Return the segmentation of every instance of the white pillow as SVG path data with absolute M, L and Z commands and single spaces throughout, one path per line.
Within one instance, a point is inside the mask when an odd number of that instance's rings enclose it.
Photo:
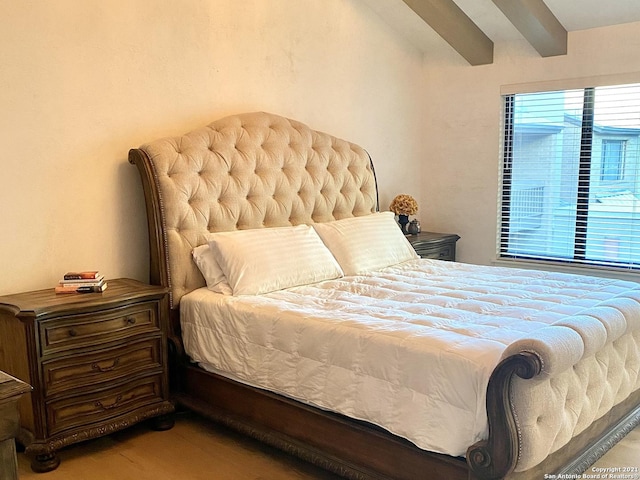
M 325 223 L 318 223 L 313 225 L 325 244 L 337 260 L 345 275 L 356 275 L 393 265 L 409 260 L 419 258 L 415 251 L 400 229 L 392 212 L 379 212 L 368 215 L 343 219 Z
M 342 270 L 313 228 L 306 224 L 293 227 L 283 227 L 265 228 L 216 233 L 212 234 L 209 245 L 214 253 L 222 271 L 226 277 L 234 295 L 255 295 L 301 285 L 314 283 L 343 276 Z
M 231 295 L 232 291 L 223 272 L 220 267 L 213 252 L 208 244 L 203 244 L 193 249 L 192 254 L 194 261 L 198 267 L 204 278 L 209 289 L 215 292 L 227 295 Z

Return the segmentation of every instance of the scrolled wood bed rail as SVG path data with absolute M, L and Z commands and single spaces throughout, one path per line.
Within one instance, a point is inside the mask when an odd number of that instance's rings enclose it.
M 152 165 L 148 157 L 144 151 L 140 149 L 130 149 L 128 156 L 128 161 L 137 167 L 142 183 L 145 200 L 149 237 L 150 284 L 170 287 L 170 283 L 166 257 L 167 253 L 166 242 L 163 232 L 164 221 L 162 217 L 162 208 L 158 185 L 154 182 L 155 176 Z
M 524 379 L 530 379 L 542 372 L 542 362 L 539 356 L 532 352 L 523 352 L 506 358 L 496 367 L 490 378 L 487 393 L 487 409 L 489 429 L 489 435 L 488 439 L 476 443 L 467 450 L 467 463 L 470 469 L 470 478 L 480 480 L 493 480 L 502 479 L 514 469 L 518 459 L 519 445 L 519 439 L 516 421 L 509 397 L 512 379 L 516 375 Z
M 155 182 L 156 177 L 154 172 L 153 166 L 146 153 L 140 149 L 130 149 L 127 160 L 138 169 L 142 184 L 145 201 L 149 240 L 149 282 L 154 285 L 160 285 L 171 289 L 171 282 L 168 267 L 166 239 L 164 235 L 164 223 L 161 199 L 158 186 Z M 179 310 L 175 309 L 170 292 L 170 330 L 168 334 L 168 343 L 171 359 L 180 359 L 185 355 L 180 332 Z M 180 377 L 176 371 L 177 362 L 171 361 L 170 366 L 170 381 L 173 390 L 180 387 Z

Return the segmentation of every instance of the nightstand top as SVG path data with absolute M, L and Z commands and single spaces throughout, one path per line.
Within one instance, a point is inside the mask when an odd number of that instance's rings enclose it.
M 56 294 L 53 287 L 45 289 L 8 295 L 0 296 L 0 313 L 8 312 L 21 318 L 37 318 L 65 311 L 81 312 L 98 308 L 106 304 L 128 303 L 135 300 L 161 298 L 169 291 L 165 287 L 149 285 L 132 279 L 107 279 L 108 288 L 102 293 L 72 293 Z
M 30 385 L 0 370 L 0 402 L 7 399 L 19 396 L 32 390 Z
M 456 234 L 443 233 L 431 232 L 424 231 L 414 235 L 406 235 L 406 237 L 411 243 L 418 242 L 422 243 L 448 241 L 457 241 L 460 237 Z

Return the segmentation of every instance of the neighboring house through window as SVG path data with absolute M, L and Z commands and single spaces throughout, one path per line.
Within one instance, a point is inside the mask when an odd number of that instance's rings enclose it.
M 626 141 L 624 140 L 610 140 L 604 139 L 602 142 L 602 151 L 601 170 L 600 181 L 617 181 L 622 180 L 624 164 L 625 145 Z
M 640 84 L 504 95 L 504 141 L 501 183 L 501 201 L 498 258 L 587 264 L 621 268 L 640 268 Z

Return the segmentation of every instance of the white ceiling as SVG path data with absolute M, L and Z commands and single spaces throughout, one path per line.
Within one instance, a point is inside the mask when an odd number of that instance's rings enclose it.
M 544 0 L 544 2 L 564 28 L 569 32 L 640 21 L 640 0 Z M 362 0 L 383 19 L 423 51 L 427 51 L 444 46 L 450 48 L 443 39 L 402 0 Z M 454 0 L 458 7 L 495 43 L 522 40 L 523 36 L 495 4 L 490 0 Z M 424 0 L 432 4 L 442 0 Z
M 640 21 L 640 0 L 543 0 L 562 25 L 568 32 L 625 23 Z M 454 0 L 457 5 L 481 28 L 488 37 L 495 42 L 510 40 L 520 35 L 515 28 L 491 0 Z
M 555 15 L 565 28 L 569 31 L 581 30 L 605 26 L 640 21 L 640 1 L 636 0 L 545 0 L 546 4 Z

